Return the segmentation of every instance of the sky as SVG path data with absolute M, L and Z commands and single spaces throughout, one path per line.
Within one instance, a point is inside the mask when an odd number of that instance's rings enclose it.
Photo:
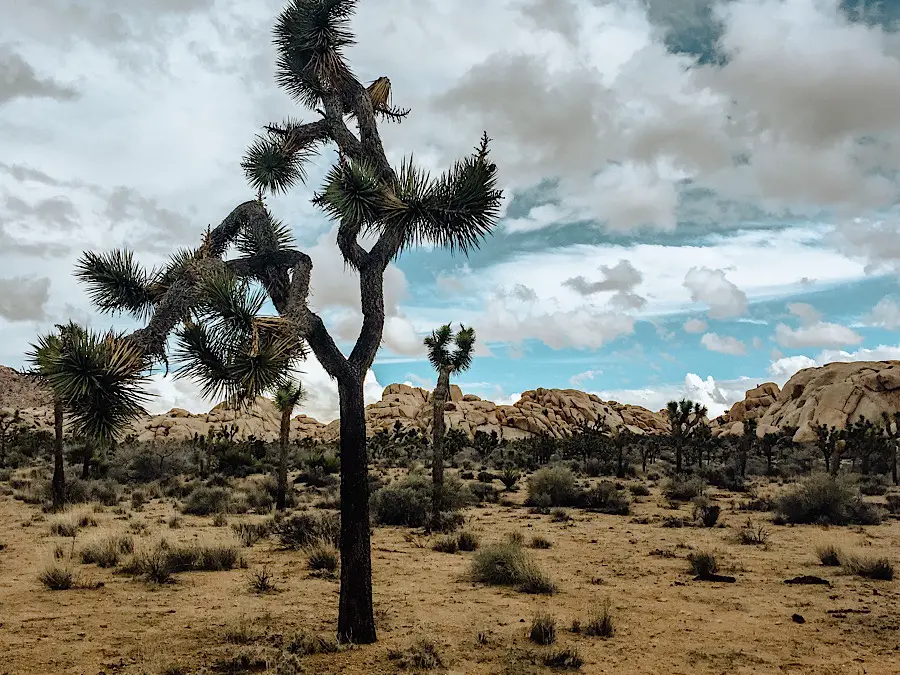
M 348 61 L 362 82 L 389 76 L 395 105 L 412 109 L 405 122 L 380 126 L 389 159 L 397 165 L 406 155 L 436 174 L 470 151 L 487 130 L 505 198 L 496 231 L 468 259 L 430 248 L 406 252 L 387 269 L 384 343 L 366 380 L 366 402 L 377 400 L 389 382 L 434 386 L 421 339 L 440 324 L 462 322 L 475 328 L 479 345 L 472 367 L 453 380 L 467 392 L 508 404 L 533 387 L 576 388 L 657 410 L 672 398 L 689 397 L 719 414 L 761 382 L 783 383 L 799 369 L 834 361 L 900 359 L 900 219 L 900 0 L 377 0 L 359 0 Z M 264 125 L 288 118 L 315 119 L 275 85 L 271 30 L 285 0 L 120 0 L 111 4 L 86 0 L 0 1 L 0 316 L 0 363 L 19 368 L 36 335 L 70 319 L 97 328 L 135 329 L 133 319 L 96 313 L 71 271 L 82 252 L 127 247 L 147 266 L 161 263 L 177 247 L 198 245 L 203 231 L 253 195 L 240 169 L 240 157 Z M 361 324 L 357 280 L 339 258 L 333 224 L 309 202 L 335 157 L 329 148 L 309 168 L 308 183 L 267 202 L 314 261 L 311 302 L 347 354 Z M 210 409 L 191 381 L 153 374 L 151 411 Z M 300 367 L 310 397 L 300 410 L 327 422 L 337 416 L 337 388 L 312 357 Z

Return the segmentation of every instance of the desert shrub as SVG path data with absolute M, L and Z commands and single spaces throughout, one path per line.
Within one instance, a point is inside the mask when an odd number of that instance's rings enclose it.
M 668 528 L 683 528 L 685 524 L 683 517 L 671 515 L 667 515 L 662 518 L 661 527 Z
M 648 496 L 652 493 L 648 487 L 642 483 L 633 483 L 628 486 L 629 490 L 633 496 L 642 496 L 640 497 Z
M 458 537 L 453 535 L 446 535 L 439 537 L 433 542 L 432 547 L 434 551 L 452 554 L 456 553 L 459 549 Z
M 273 592 L 277 589 L 274 580 L 274 576 L 267 566 L 264 566 L 250 573 L 249 580 L 250 590 L 255 593 L 260 594 Z
M 679 474 L 668 479 L 663 487 L 663 493 L 665 497 L 672 501 L 690 501 L 703 494 L 706 489 L 706 484 L 700 477 Z
M 505 534 L 503 538 L 504 542 L 512 544 L 518 546 L 523 546 L 525 542 L 525 538 L 523 533 L 519 530 L 515 530 Z
M 884 580 L 889 581 L 894 579 L 894 569 L 892 563 L 886 558 L 873 558 L 858 556 L 845 556 L 841 561 L 842 567 L 852 574 L 865 578 L 876 580 Z
M 836 567 L 841 565 L 842 553 L 839 548 L 832 544 L 827 544 L 816 547 L 816 554 L 822 565 Z
M 132 491 L 130 498 L 131 500 L 131 506 L 133 510 L 139 511 L 143 509 L 143 507 L 147 501 L 147 494 L 145 491 L 138 489 Z
M 584 625 L 583 630 L 586 635 L 607 638 L 611 637 L 614 633 L 614 622 L 609 598 L 605 598 L 603 602 L 597 610 L 589 616 L 588 620 Z
M 371 510 L 376 524 L 414 527 L 419 527 L 425 525 L 430 514 L 432 489 L 431 479 L 423 475 L 411 474 L 402 479 L 380 489 L 372 495 Z M 444 485 L 445 504 L 452 512 L 471 502 L 472 496 L 458 478 L 449 475 Z
M 474 502 L 479 504 L 484 502 L 495 503 L 499 500 L 499 491 L 492 484 L 481 482 L 469 484 L 468 488 L 473 497 Z
M 70 562 L 54 559 L 46 564 L 38 574 L 38 580 L 47 588 L 54 591 L 72 589 L 76 584 L 76 573 Z
M 724 490 L 735 492 L 742 492 L 746 491 L 746 483 L 744 478 L 740 474 L 736 466 L 730 464 L 726 466 L 709 466 L 705 467 L 698 472 L 698 476 L 708 484 Z
M 226 642 L 233 644 L 248 644 L 259 638 L 259 631 L 252 619 L 242 615 L 240 618 L 227 624 L 224 629 L 223 633 L 223 637 Z
M 306 631 L 300 631 L 289 638 L 284 645 L 284 649 L 287 653 L 307 656 L 319 654 L 331 654 L 339 652 L 342 646 L 332 638 L 325 638 L 319 635 Z
M 232 506 L 232 494 L 226 487 L 197 486 L 186 498 L 181 509 L 183 513 L 194 515 L 208 515 L 228 512 Z
M 560 508 L 555 508 L 550 511 L 551 522 L 558 522 L 558 523 L 571 521 L 572 519 L 568 512 L 564 509 Z
M 556 589 L 552 581 L 547 577 L 527 551 L 518 545 L 507 542 L 503 542 L 486 547 L 475 553 L 471 567 L 472 580 L 494 585 L 518 587 L 522 592 L 533 593 L 552 594 Z
M 213 527 L 224 527 L 228 525 L 228 519 L 225 513 L 214 513 L 211 523 Z
M 697 576 L 704 578 L 717 574 L 719 568 L 715 553 L 708 551 L 700 551 L 689 554 L 687 558 L 690 565 L 690 570 Z
M 270 534 L 273 526 L 273 522 L 268 520 L 260 522 L 244 522 L 232 523 L 231 527 L 237 537 L 245 547 L 249 547 L 253 545 Z
M 79 555 L 82 564 L 96 564 L 102 568 L 115 567 L 118 563 L 121 555 L 128 555 L 134 552 L 134 539 L 128 535 L 113 535 L 95 541 L 88 544 L 80 550 Z
M 746 522 L 737 533 L 737 542 L 744 545 L 757 545 L 766 546 L 770 537 L 770 532 L 762 525 L 754 526 L 749 517 Z
M 478 472 L 477 477 L 478 481 L 484 483 L 489 483 L 493 482 L 497 477 L 491 472 L 482 470 Z
M 321 540 L 329 541 L 335 546 L 339 546 L 340 534 L 340 514 L 326 514 L 310 512 L 298 512 L 273 522 L 273 531 L 282 547 L 289 549 L 297 549 L 306 547 Z
M 528 479 L 528 491 L 527 504 L 535 506 L 571 506 L 576 504 L 578 500 L 578 491 L 576 487 L 575 478 L 571 470 L 565 467 L 546 467 L 538 470 Z
M 614 482 L 604 480 L 583 493 L 580 499 L 581 505 L 587 509 L 598 512 L 613 515 L 628 515 L 630 511 L 630 500 L 625 490 L 620 490 Z
M 456 531 L 465 524 L 465 517 L 461 512 L 455 511 L 445 511 L 440 513 L 437 521 L 428 524 L 432 531 L 438 531 L 447 533 Z
M 206 545 L 198 543 L 184 544 L 172 544 L 165 540 L 161 540 L 157 544 L 136 553 L 122 571 L 137 576 L 143 576 L 149 581 L 160 584 L 171 582 L 173 573 L 192 571 L 225 571 L 243 565 L 243 560 L 236 546 L 225 544 L 214 544 Z
M 535 535 L 531 540 L 530 547 L 536 549 L 548 549 L 552 547 L 552 542 L 544 536 L 540 535 Z
M 444 665 L 438 647 L 434 641 L 424 636 L 402 651 L 391 650 L 387 656 L 392 660 L 396 660 L 401 668 L 419 670 L 429 670 L 439 668 Z
M 714 527 L 718 521 L 721 509 L 718 505 L 714 504 L 705 496 L 701 496 L 694 499 L 692 516 L 695 522 L 699 522 L 705 527 Z
M 551 668 L 576 670 L 581 668 L 584 663 L 583 658 L 581 657 L 577 647 L 567 647 L 552 650 L 545 655 L 543 659 L 544 665 Z
M 507 491 L 511 491 L 517 484 L 521 476 L 519 471 L 512 467 L 506 467 L 500 475 L 499 478 Z
M 67 518 L 62 519 L 58 519 L 50 523 L 50 533 L 53 535 L 63 537 L 75 537 L 79 529 L 76 524 Z
M 469 552 L 477 550 L 480 542 L 478 536 L 469 530 L 463 530 L 457 534 L 457 546 L 460 551 Z
M 89 493 L 91 501 L 96 501 L 106 506 L 113 506 L 117 505 L 121 497 L 121 490 L 118 484 L 114 480 L 108 479 L 90 482 Z
M 304 549 L 308 568 L 315 571 L 331 574 L 335 573 L 340 563 L 340 553 L 337 547 L 329 540 L 317 540 Z
M 549 645 L 556 641 L 556 619 L 550 614 L 541 612 L 536 615 L 532 621 L 529 633 L 529 639 L 533 642 L 540 645 Z
M 900 515 L 900 494 L 890 494 L 886 496 L 886 502 L 888 511 L 892 514 L 896 515 Z
M 739 505 L 739 509 L 743 511 L 764 512 L 773 511 L 775 508 L 775 501 L 769 497 L 765 497 L 753 496 L 750 500 L 743 502 Z
M 842 476 L 836 477 L 826 474 L 814 474 L 781 496 L 776 503 L 776 514 L 787 523 L 811 523 L 836 525 L 855 524 L 878 524 L 881 519 L 879 511 L 874 505 L 864 501 L 851 481 Z
M 85 510 L 78 510 L 65 513 L 57 517 L 50 522 L 49 526 L 51 534 L 58 536 L 71 538 L 76 536 L 79 530 L 88 527 L 95 527 L 99 524 L 91 511 Z
M 861 494 L 869 496 L 879 496 L 887 494 L 890 484 L 886 477 L 879 474 L 875 474 L 863 477 L 860 481 L 859 488 Z

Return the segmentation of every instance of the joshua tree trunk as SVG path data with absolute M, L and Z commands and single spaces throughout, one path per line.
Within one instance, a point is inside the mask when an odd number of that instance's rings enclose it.
M 287 459 L 289 443 L 290 429 L 291 409 L 286 409 L 281 412 L 279 459 L 277 481 L 276 510 L 283 511 L 286 507 L 287 477 Z
M 443 439 L 445 431 L 444 424 L 444 408 L 450 394 L 450 371 L 446 368 L 442 368 L 439 373 L 437 384 L 432 394 L 433 412 L 433 432 L 432 473 L 433 483 L 432 506 L 432 520 L 434 526 L 440 522 L 440 515 L 444 508 L 444 466 Z
M 63 407 L 62 402 L 58 399 L 54 399 L 54 426 L 55 430 L 54 447 L 54 471 L 52 479 L 52 503 L 55 508 L 61 507 L 65 501 L 65 485 L 63 451 Z
M 340 548 L 341 558 L 341 590 L 339 608 L 338 636 L 341 641 L 365 644 L 376 642 L 376 634 L 372 602 L 369 511 L 369 489 L 367 477 L 367 464 L 366 433 L 363 388 L 364 375 L 352 371 L 349 378 L 342 378 L 338 383 L 340 403 L 341 514 Z
M 891 466 L 892 480 L 895 485 L 900 484 L 898 481 L 898 443 L 896 440 L 892 443 L 891 460 Z
M 841 457 L 842 451 L 838 444 L 836 443 L 833 449 L 830 462 L 829 473 L 833 476 L 837 476 L 839 472 L 841 461 Z
M 675 449 L 676 469 L 676 473 L 682 473 L 682 444 L 680 438 L 675 438 Z
M 86 442 L 84 453 L 81 478 L 85 480 L 89 479 L 90 475 L 90 467 L 91 461 L 93 454 L 93 448 Z

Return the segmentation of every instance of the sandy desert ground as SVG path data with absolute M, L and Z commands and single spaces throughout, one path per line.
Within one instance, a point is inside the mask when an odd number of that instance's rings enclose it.
M 724 511 L 717 528 L 663 528 L 661 519 L 675 512 L 663 505 L 655 486 L 650 496 L 636 499 L 630 516 L 611 516 L 571 510 L 571 522 L 554 522 L 523 507 L 492 505 L 465 511 L 469 525 L 487 544 L 516 529 L 526 536 L 543 535 L 554 545 L 533 553 L 560 588 L 554 596 L 536 596 L 474 583 L 465 578 L 472 553 L 447 554 L 431 550 L 426 536 L 401 528 L 376 528 L 373 540 L 375 604 L 380 633 L 378 644 L 302 657 L 303 673 L 398 673 L 398 662 L 388 657 L 425 635 L 437 643 L 446 673 L 553 673 L 542 661 L 548 649 L 528 641 L 531 618 L 544 610 L 558 621 L 557 647 L 576 646 L 584 662 L 581 673 L 665 674 L 786 673 L 823 675 L 900 673 L 900 582 L 862 579 L 819 563 L 815 546 L 827 543 L 900 562 L 900 522 L 896 517 L 870 527 L 774 526 L 770 514 L 739 512 L 740 494 L 713 492 Z M 300 552 L 280 550 L 270 539 L 242 549 L 247 567 L 230 571 L 179 573 L 176 583 L 159 586 L 91 565 L 78 565 L 79 589 L 50 592 L 37 581 L 38 574 L 57 544 L 76 548 L 102 533 L 133 533 L 138 545 L 163 537 L 179 541 L 233 540 L 231 527 L 214 526 L 210 517 L 181 516 L 182 526 L 173 530 L 166 523 L 176 512 L 171 500 L 153 500 L 140 511 L 116 514 L 108 507 L 94 514 L 98 526 L 84 528 L 73 541 L 49 534 L 49 516 L 6 495 L 0 501 L 0 674 L 260 672 L 262 660 L 242 671 L 232 664 L 243 655 L 262 658 L 286 635 L 305 630 L 331 637 L 336 621 L 339 582 L 310 573 Z M 713 549 L 734 583 L 693 582 L 685 556 L 700 549 Z M 613 611 L 615 634 L 609 639 L 570 632 L 573 619 L 582 620 L 608 598 Z M 748 516 L 771 531 L 768 546 L 740 545 L 734 536 Z M 249 590 L 249 575 L 265 566 L 273 572 L 278 591 L 260 595 Z M 808 574 L 826 578 L 831 585 L 785 585 L 785 579 Z M 262 516 L 229 516 L 230 523 Z

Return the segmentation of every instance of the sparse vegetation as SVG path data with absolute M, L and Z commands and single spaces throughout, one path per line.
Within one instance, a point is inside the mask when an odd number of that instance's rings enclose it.
M 134 539 L 128 535 L 110 535 L 86 544 L 79 552 L 80 561 L 84 564 L 96 564 L 103 569 L 117 566 L 121 556 L 133 554 L 134 548 Z
M 600 607 L 591 614 L 583 627 L 583 631 L 585 635 L 606 638 L 612 637 L 615 631 L 614 622 L 609 598 L 607 596 L 601 604 Z
M 260 568 L 251 572 L 249 576 L 249 585 L 252 592 L 259 594 L 270 593 L 276 591 L 276 585 L 274 579 L 274 575 L 266 565 Z
M 339 546 L 340 518 L 337 514 L 323 514 L 319 512 L 299 512 L 291 514 L 273 522 L 272 531 L 282 547 L 288 549 L 301 549 L 323 540 L 331 542 L 335 546 Z
M 528 552 L 518 544 L 506 541 L 485 547 L 475 553 L 471 567 L 472 580 L 489 584 L 516 587 L 522 592 L 540 594 L 553 594 L 556 590 L 556 586 L 540 568 Z
M 816 547 L 816 554 L 820 562 L 824 566 L 829 566 L 836 567 L 841 565 L 842 551 L 833 544 L 827 544 Z
M 543 661 L 544 665 L 551 668 L 578 670 L 583 666 L 584 661 L 576 647 L 555 648 L 549 652 L 544 656 Z
M 846 556 L 841 558 L 841 566 L 850 573 L 857 576 L 869 579 L 891 581 L 894 577 L 894 568 L 892 563 L 885 557 L 870 557 L 858 555 Z
M 436 642 L 429 637 L 422 637 L 417 640 L 404 651 L 389 651 L 389 658 L 398 662 L 399 666 L 404 669 L 427 670 L 439 668 L 444 665 Z
M 556 619 L 551 615 L 542 611 L 536 615 L 532 621 L 529 633 L 529 639 L 533 642 L 540 645 L 550 645 L 556 641 Z
M 717 558 L 714 552 L 710 551 L 691 552 L 687 558 L 690 565 L 691 572 L 698 577 L 703 578 L 708 578 L 717 574 L 719 570 Z
M 668 479 L 663 487 L 663 493 L 666 498 L 672 501 L 689 502 L 704 494 L 706 490 L 706 484 L 702 479 L 694 476 L 679 474 Z
M 864 500 L 850 480 L 843 476 L 833 476 L 826 474 L 815 474 L 805 479 L 798 485 L 790 489 L 777 500 L 775 509 L 778 516 L 788 523 L 808 523 L 838 525 L 854 524 L 865 525 L 873 525 L 881 522 L 881 517 L 876 506 Z
M 544 536 L 540 535 L 536 535 L 531 538 L 530 547 L 536 549 L 548 549 L 552 547 L 552 542 Z
M 55 591 L 72 589 L 76 584 L 76 573 L 70 561 L 65 559 L 53 559 L 42 568 L 38 575 L 38 580 L 47 588 Z
M 306 546 L 304 550 L 307 562 L 307 566 L 312 570 L 329 574 L 333 574 L 337 571 L 340 561 L 340 552 L 331 540 L 323 539 L 319 539 Z

